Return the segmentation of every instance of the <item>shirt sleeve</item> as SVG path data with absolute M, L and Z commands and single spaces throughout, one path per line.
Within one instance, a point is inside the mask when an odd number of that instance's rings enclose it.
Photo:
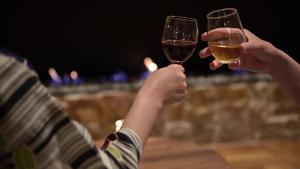
M 142 144 L 140 139 L 135 132 L 127 128 L 121 128 L 118 132 L 114 133 L 111 134 L 107 136 L 103 145 L 99 150 L 100 156 L 104 163 L 105 164 L 110 168 L 130 168 L 134 169 L 138 168 L 138 162 L 139 162 L 142 151 Z
M 36 73 L 25 64 L 18 61 L 16 59 L 0 53 L 0 136 L 4 138 L 7 146 L 5 150 L 0 149 L 0 167 L 9 168 L 14 165 L 13 155 L 18 149 L 18 147 L 25 146 L 34 156 L 34 162 L 38 168 L 89 169 L 102 169 L 106 168 L 111 169 L 125 168 L 132 169 L 138 168 L 138 162 L 140 158 L 142 146 L 140 139 L 132 130 L 125 128 L 121 128 L 118 132 L 108 135 L 102 148 L 98 149 L 91 139 L 90 135 L 84 127 L 77 123 L 72 121 L 63 110 L 58 101 L 51 95 L 46 87 L 40 83 Z

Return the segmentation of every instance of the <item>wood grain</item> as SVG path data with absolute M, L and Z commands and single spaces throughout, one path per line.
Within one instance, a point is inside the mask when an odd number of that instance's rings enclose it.
M 204 148 L 199 145 L 192 143 L 179 141 L 171 139 L 158 137 L 150 137 L 148 140 L 144 150 L 140 164 L 140 169 L 229 169 L 227 162 L 218 154 L 215 151 Z
M 300 140 L 294 139 L 289 140 L 271 140 L 262 142 L 254 143 L 238 143 L 229 145 L 227 144 L 213 145 L 209 145 L 209 147 L 214 149 L 226 159 L 232 169 L 300 169 Z

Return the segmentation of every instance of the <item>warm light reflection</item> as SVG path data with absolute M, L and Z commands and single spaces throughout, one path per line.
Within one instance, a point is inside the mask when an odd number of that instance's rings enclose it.
M 158 68 L 157 64 L 154 63 L 150 57 L 146 57 L 144 60 L 144 63 L 145 67 L 149 70 L 147 71 L 153 72 L 158 69 Z
M 58 74 L 54 68 L 49 68 L 49 69 L 48 71 L 49 75 L 54 82 L 61 82 L 61 78 Z
M 77 71 L 71 71 L 70 76 L 72 80 L 74 80 L 78 78 L 78 74 Z
M 118 120 L 115 122 L 116 130 L 117 132 L 122 126 L 124 121 L 125 120 L 122 119 Z

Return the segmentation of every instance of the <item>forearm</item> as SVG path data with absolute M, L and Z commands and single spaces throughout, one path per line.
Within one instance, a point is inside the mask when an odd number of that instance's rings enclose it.
M 143 146 L 145 142 L 150 134 L 153 127 L 160 113 L 163 109 L 163 105 L 162 104 L 159 100 L 147 97 L 147 95 L 142 95 L 144 94 L 140 91 L 137 95 L 137 96 L 131 108 L 128 113 L 123 125 L 124 128 L 128 128 L 135 132 L 140 138 Z
M 270 72 L 271 77 L 272 75 L 273 80 L 277 82 L 296 102 L 300 105 L 300 65 L 294 60 L 285 53 L 284 52 L 279 50 L 278 53 L 278 57 L 280 58 L 278 64 L 276 64 L 272 65 L 273 69 Z

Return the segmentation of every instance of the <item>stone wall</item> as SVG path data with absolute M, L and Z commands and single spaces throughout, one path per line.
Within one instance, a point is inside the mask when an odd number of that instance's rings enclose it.
M 180 103 L 168 107 L 157 123 L 151 135 L 158 135 L 202 143 L 237 142 L 253 140 L 290 138 L 295 138 L 300 136 L 300 107 L 279 88 L 277 84 L 273 83 L 268 77 L 262 76 L 253 76 L 240 77 L 226 76 L 189 78 L 189 91 L 187 99 Z M 57 97 L 64 105 L 66 112 L 74 119 L 78 121 L 88 128 L 94 138 L 97 139 L 103 138 L 106 134 L 115 130 L 115 121 L 124 118 L 134 99 L 136 93 L 141 84 L 126 84 L 126 87 L 118 87 L 86 93 L 61 94 Z

